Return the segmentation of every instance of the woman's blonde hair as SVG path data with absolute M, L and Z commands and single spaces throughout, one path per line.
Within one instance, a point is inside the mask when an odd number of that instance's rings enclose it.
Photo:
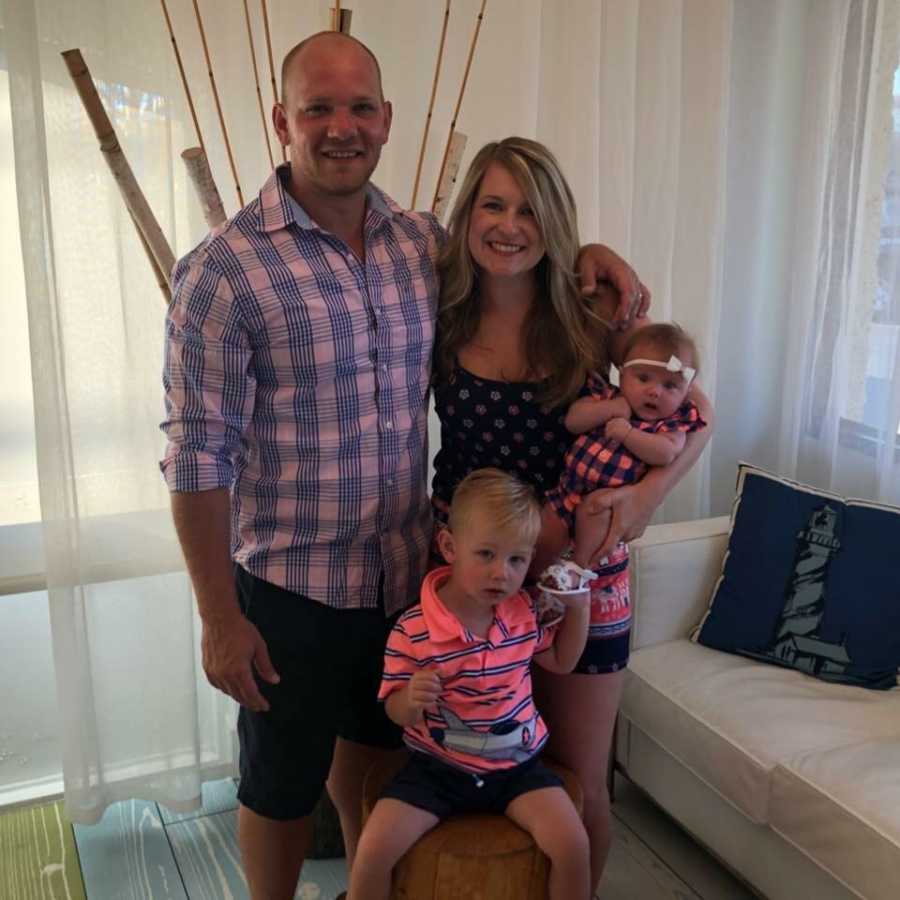
M 455 366 L 457 353 L 476 335 L 481 313 L 477 271 L 468 248 L 468 234 L 472 209 L 485 172 L 493 162 L 502 165 L 517 182 L 533 212 L 546 249 L 535 270 L 537 296 L 525 324 L 525 354 L 528 379 L 546 379 L 540 400 L 549 406 L 563 405 L 575 397 L 590 370 L 608 371 L 608 332 L 606 324 L 595 314 L 590 301 L 582 296 L 574 269 L 579 247 L 576 205 L 570 189 L 553 154 L 540 143 L 518 136 L 485 145 L 473 160 L 464 179 L 449 220 L 449 236 L 437 262 L 441 281 L 435 363 L 437 379 L 448 380 Z
M 450 507 L 448 526 L 451 533 L 463 533 L 475 511 L 484 512 L 489 518 L 493 527 L 499 533 L 516 536 L 532 546 L 536 541 L 541 527 L 541 508 L 533 488 L 511 474 L 495 468 L 484 468 L 473 471 L 461 481 L 454 492 Z

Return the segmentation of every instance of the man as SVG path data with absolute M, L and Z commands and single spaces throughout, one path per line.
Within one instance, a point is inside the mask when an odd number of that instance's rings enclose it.
M 370 51 L 351 37 L 327 31 L 305 40 L 287 55 L 282 70 L 282 102 L 273 109 L 274 126 L 292 161 L 272 174 L 257 198 L 177 264 L 167 330 L 165 374 L 168 446 L 161 467 L 171 490 L 173 514 L 203 621 L 203 662 L 208 681 L 240 702 L 239 842 L 251 895 L 255 899 L 292 898 L 309 838 L 309 816 L 325 783 L 339 813 L 351 863 L 360 830 L 362 779 L 372 763 L 400 746 L 399 734 L 376 702 L 384 644 L 395 615 L 415 598 L 424 571 L 430 535 L 430 511 L 424 479 L 427 401 L 437 290 L 434 262 L 444 234 L 432 215 L 405 213 L 369 182 L 390 131 L 392 109 L 382 94 L 379 66 Z M 631 300 L 641 286 L 619 257 L 600 247 L 593 249 L 597 272 L 611 276 Z

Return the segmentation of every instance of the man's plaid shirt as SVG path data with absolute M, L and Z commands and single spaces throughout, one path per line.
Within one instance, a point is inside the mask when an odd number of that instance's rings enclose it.
M 184 493 L 231 487 L 233 559 L 260 578 L 335 607 L 375 607 L 383 574 L 386 612 L 400 610 L 415 598 L 426 567 L 431 521 L 425 482 L 427 400 L 438 288 L 434 262 L 445 235 L 434 216 L 404 212 L 376 188 L 369 186 L 364 230 L 366 257 L 364 266 L 343 242 L 319 228 L 284 190 L 279 167 L 255 199 L 176 265 L 168 317 L 164 377 L 167 417 L 162 426 L 169 440 L 161 467 L 170 490 Z

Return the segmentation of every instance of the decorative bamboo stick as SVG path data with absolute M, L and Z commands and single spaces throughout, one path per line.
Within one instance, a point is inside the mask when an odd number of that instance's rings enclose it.
M 277 104 L 279 102 L 278 91 L 276 82 L 274 65 L 266 0 L 261 0 L 261 7 L 267 51 L 270 74 L 271 85 L 273 96 L 273 103 Z M 281 145 L 282 159 L 286 162 L 286 149 L 284 145 Z
M 156 261 L 151 248 L 133 216 L 129 210 L 129 216 L 135 228 L 138 237 L 153 271 L 155 278 L 167 305 L 171 304 L 171 292 L 167 277 L 162 271 Z
M 205 153 L 205 148 L 198 120 L 180 53 L 167 7 L 166 0 L 161 0 L 162 7 L 168 31 L 175 55 L 189 109 L 197 135 L 198 142 Z
M 482 0 L 481 6 L 473 36 L 455 109 L 453 115 L 442 161 L 432 206 L 432 212 L 438 200 L 438 195 L 449 155 L 451 142 L 462 102 L 472 61 L 486 7 L 487 0 Z
M 341 31 L 341 9 L 340 0 L 335 0 L 335 5 L 332 11 L 332 31 Z
M 160 272 L 167 284 L 175 262 L 174 256 L 136 180 L 100 98 L 80 50 L 76 48 L 61 53 L 100 143 L 100 148 L 118 186 L 126 206 L 136 225 L 154 265 L 154 273 L 158 280 Z
M 274 162 L 269 134 L 268 125 L 263 105 L 259 80 L 258 70 L 253 38 L 251 22 L 248 4 L 248 0 L 243 0 L 244 11 L 249 45 L 259 110 L 269 159 L 271 168 L 274 168 Z
M 193 5 L 200 35 L 209 78 L 230 166 L 232 173 L 238 198 L 239 206 L 243 208 L 244 202 L 233 155 L 215 81 L 208 47 L 203 26 L 202 19 L 197 0 L 193 0 Z
M 458 131 L 453 131 L 451 138 L 451 142 L 446 165 L 440 182 L 439 182 L 436 200 L 433 209 L 433 214 L 442 222 L 455 185 L 467 139 L 466 135 Z
M 415 209 L 415 207 L 427 140 L 431 122 L 441 67 L 447 29 L 449 20 L 451 0 L 446 0 L 443 23 L 441 33 L 438 53 L 431 92 L 417 165 L 410 209 Z
M 206 155 L 200 147 L 186 149 L 181 155 L 185 164 L 189 178 L 198 196 L 206 223 L 211 229 L 225 221 L 226 216 L 219 193 L 212 175 Z

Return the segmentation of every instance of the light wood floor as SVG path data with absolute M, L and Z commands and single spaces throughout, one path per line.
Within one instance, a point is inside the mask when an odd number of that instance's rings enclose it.
M 0 878 L 0 900 L 48 900 L 61 897 L 79 900 L 245 900 L 247 893 L 240 867 L 236 838 L 236 802 L 233 782 L 228 780 L 204 786 L 203 809 L 189 815 L 176 815 L 156 804 L 132 800 L 109 808 L 100 823 L 92 827 L 74 826 L 74 838 L 82 883 L 71 877 L 63 891 L 43 874 L 58 869 L 61 861 L 53 855 L 63 843 L 47 843 L 35 833 L 34 853 L 4 837 L 6 833 L 21 833 L 24 829 L 0 829 L 0 870 L 33 873 L 34 877 Z M 619 779 L 615 809 L 615 840 L 599 896 L 603 900 L 752 900 L 753 895 L 631 785 Z M 347 884 L 343 860 L 309 861 L 304 868 L 296 896 L 300 900 L 332 900 Z

